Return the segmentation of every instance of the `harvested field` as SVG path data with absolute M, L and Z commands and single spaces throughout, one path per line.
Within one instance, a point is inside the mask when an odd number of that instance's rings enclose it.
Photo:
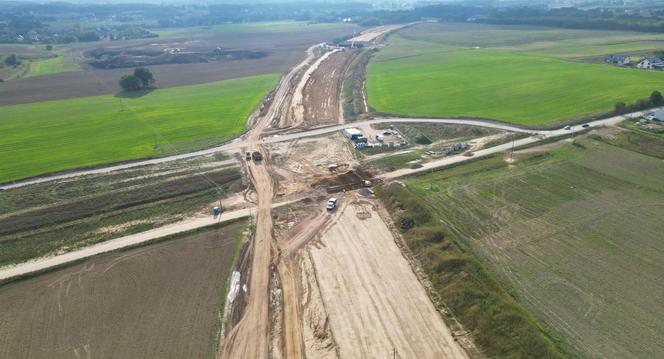
M 663 356 L 664 312 L 662 302 L 664 291 L 660 277 L 664 270 L 661 240 L 664 229 L 664 170 L 661 159 L 632 151 L 631 147 L 617 141 L 615 146 L 590 138 L 543 149 L 540 153 L 529 151 L 518 154 L 515 161 L 508 164 L 499 156 L 406 180 L 407 187 L 414 196 L 411 200 L 431 210 L 432 216 L 441 222 L 447 236 L 472 248 L 512 291 L 517 299 L 534 313 L 564 352 L 573 357 L 654 358 Z M 440 291 L 454 291 L 445 285 Z M 508 325 L 517 325 L 517 320 L 510 320 Z
M 193 43 L 198 47 L 214 49 L 218 47 L 242 50 L 267 52 L 267 56 L 257 59 L 230 60 L 188 64 L 168 64 L 149 67 L 156 77 L 156 85 L 161 88 L 205 83 L 262 74 L 287 71 L 305 57 L 305 50 L 312 45 L 351 34 L 358 29 L 352 25 L 293 27 L 277 32 L 271 32 L 268 27 L 259 31 L 236 31 L 220 34 L 214 37 L 208 36 L 205 29 L 193 28 L 172 37 L 113 43 L 103 48 L 113 50 L 121 49 L 148 50 L 153 48 L 176 47 Z M 131 71 L 127 69 L 98 70 L 90 68 L 83 72 L 68 72 L 9 81 L 0 86 L 0 106 L 5 105 L 117 93 L 119 89 L 118 82 L 121 76 Z M 83 52 L 99 48 L 99 43 L 72 44 L 68 56 L 84 62 Z
M 334 217 L 335 223 L 323 233 L 317 246 L 310 250 L 330 325 L 341 358 L 389 358 L 395 353 L 401 358 L 466 358 L 466 354 L 453 338 L 450 331 L 430 301 L 425 291 L 397 246 L 393 235 L 369 202 L 355 202 L 347 205 Z
M 0 358 L 203 358 L 214 352 L 215 328 L 220 306 L 220 296 L 228 278 L 237 243 L 245 226 L 244 221 L 229 225 L 206 230 L 179 238 L 130 250 L 95 257 L 73 266 L 2 286 L 0 291 Z
M 340 99 L 343 82 L 345 78 L 346 71 L 351 63 L 359 53 L 357 50 L 342 50 L 332 54 L 324 61 L 319 66 L 313 73 L 303 90 L 304 122 L 307 127 L 313 127 L 323 125 L 341 123 L 342 117 Z

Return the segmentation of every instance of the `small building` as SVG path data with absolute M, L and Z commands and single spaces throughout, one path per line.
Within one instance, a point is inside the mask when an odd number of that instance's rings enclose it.
M 355 128 L 347 128 L 349 129 L 344 129 L 344 131 L 343 132 L 346 137 L 351 140 L 354 141 L 360 137 L 363 137 L 363 135 L 361 131 L 359 129 Z
M 657 58 L 646 58 L 637 64 L 638 69 L 664 69 L 664 63 L 661 59 Z
M 627 65 L 631 63 L 631 60 L 629 56 L 621 55 L 609 55 L 605 57 L 604 62 L 608 64 L 612 64 L 616 65 L 623 66 Z

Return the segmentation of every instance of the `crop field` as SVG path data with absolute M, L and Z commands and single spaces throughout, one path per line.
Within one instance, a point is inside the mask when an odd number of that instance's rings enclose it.
M 159 38 L 108 42 L 86 42 L 69 44 L 56 47 L 76 66 L 81 66 L 85 71 L 52 72 L 44 76 L 35 76 L 7 81 L 0 87 L 0 106 L 99 95 L 113 94 L 119 92 L 118 79 L 132 70 L 127 68 L 95 69 L 81 63 L 86 61 L 85 55 L 88 51 L 100 49 L 142 51 L 165 47 L 187 48 L 194 45 L 211 51 L 216 48 L 267 52 L 267 56 L 259 58 L 236 59 L 183 64 L 173 63 L 150 66 L 150 70 L 154 73 L 158 87 L 163 88 L 204 83 L 264 74 L 285 72 L 305 58 L 305 50 L 312 45 L 350 35 L 364 28 L 350 24 L 307 24 L 300 22 L 272 22 L 268 23 L 231 24 L 208 27 L 198 27 L 171 29 L 164 29 Z M 29 45 L 0 45 L 0 56 L 15 53 L 34 59 L 52 56 L 43 46 Z M 1 74 L 4 69 L 0 69 L 0 76 L 10 76 Z
M 646 97 L 654 90 L 664 90 L 664 73 L 615 67 L 602 64 L 591 64 L 569 59 L 623 51 L 652 49 L 662 45 L 654 34 L 623 33 L 580 30 L 541 29 L 532 33 L 527 29 L 511 27 L 504 30 L 473 25 L 476 30 L 466 33 L 447 25 L 428 24 L 409 28 L 390 37 L 386 48 L 377 53 L 369 64 L 367 90 L 370 105 L 377 111 L 406 115 L 439 117 L 450 116 L 464 116 L 490 118 L 525 125 L 550 125 L 585 116 L 610 112 L 617 101 L 631 102 Z
M 407 179 L 408 191 L 442 223 L 447 237 L 463 242 L 482 258 L 519 301 L 531 309 L 563 351 L 574 357 L 651 358 L 664 356 L 664 344 L 661 339 L 664 329 L 664 289 L 660 278 L 664 268 L 661 234 L 664 228 L 664 169 L 660 159 L 609 144 L 605 138 L 592 137 L 541 150 L 534 149 L 517 152 L 516 162 L 508 164 L 499 156 L 474 162 L 470 164 Z M 643 146 L 652 146 L 649 139 Z
M 0 183 L 8 181 L 73 168 L 167 154 L 218 144 L 242 133 L 245 129 L 248 116 L 277 82 L 278 75 L 271 74 L 199 85 L 154 90 L 132 98 L 110 95 L 0 107 L 0 157 L 4 158 L 0 165 Z
M 30 77 L 39 76 L 57 73 L 80 70 L 77 64 L 68 59 L 65 56 L 61 55 L 56 57 L 48 59 L 35 61 L 30 62 L 29 69 L 27 73 L 24 77 Z
M 184 235 L 177 238 L 141 247 L 94 257 L 72 266 L 0 286 L 0 354 L 4 358 L 206 358 L 215 352 L 217 320 L 226 283 L 242 232 L 246 227 L 245 222 L 240 221 L 221 227 L 215 227 Z

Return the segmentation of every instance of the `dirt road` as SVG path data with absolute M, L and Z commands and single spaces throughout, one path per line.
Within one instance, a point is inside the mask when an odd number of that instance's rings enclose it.
M 287 121 L 281 121 L 281 127 L 296 127 L 302 125 L 305 119 L 305 108 L 310 107 L 305 105 L 305 101 L 306 97 L 304 92 L 306 86 L 310 84 L 310 80 L 313 74 L 318 72 L 317 70 L 321 64 L 325 62 L 330 56 L 339 51 L 335 49 L 326 53 L 319 58 L 311 65 L 307 69 L 303 74 L 294 92 L 292 100 L 291 107 Z
M 398 248 L 390 231 L 369 202 L 355 202 L 346 206 L 335 215 L 335 224 L 322 234 L 319 245 L 311 250 L 320 288 L 341 358 L 391 358 L 395 352 L 398 358 L 467 358 L 465 352 L 455 341 L 445 323 L 428 298 L 427 294 Z
M 255 234 L 253 246 L 253 253 L 249 284 L 249 293 L 247 305 L 243 316 L 239 323 L 231 330 L 224 343 L 222 358 L 268 358 L 268 287 L 269 283 L 272 240 L 272 218 L 271 214 L 273 190 L 272 180 L 267 170 L 267 164 L 258 162 L 249 164 L 251 176 L 258 199 Z
M 250 216 L 256 212 L 256 208 L 252 207 L 222 213 L 217 219 L 212 216 L 198 216 L 190 218 L 174 223 L 150 230 L 110 240 L 77 250 L 55 256 L 42 258 L 12 266 L 0 268 L 0 281 L 6 279 L 62 265 L 103 253 L 114 251 L 119 249 L 136 245 L 167 236 L 209 226 L 216 224 Z M 296 198 L 291 200 L 271 204 L 272 209 L 297 202 L 300 198 Z
M 337 124 L 342 117 L 341 108 L 341 101 L 342 87 L 346 72 L 352 60 L 356 58 L 358 52 L 354 50 L 345 50 L 330 53 L 329 57 L 319 65 L 317 69 L 312 74 L 303 90 L 303 121 L 306 127 L 314 127 L 324 125 Z

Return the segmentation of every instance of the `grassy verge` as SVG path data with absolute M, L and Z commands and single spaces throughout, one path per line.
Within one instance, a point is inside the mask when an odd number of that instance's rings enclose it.
M 436 221 L 430 210 L 417 203 L 406 189 L 396 183 L 388 187 L 378 188 L 376 192 L 391 212 L 398 228 L 408 227 L 410 221 L 414 222 L 413 228 L 403 230 L 403 235 L 409 248 L 418 259 L 430 278 L 435 291 L 467 330 L 472 331 L 476 343 L 488 357 L 562 358 L 563 357 L 543 330 L 533 317 L 503 289 L 481 262 L 477 260 L 467 246 L 461 242 L 448 237 L 445 228 Z
M 357 118 L 365 112 L 364 93 L 364 84 L 366 76 L 366 67 L 370 59 L 371 53 L 367 51 L 363 51 L 353 61 L 349 67 L 345 77 L 342 89 L 343 93 L 343 105 L 344 118 L 349 121 L 357 120 Z
M 100 96 L 0 107 L 0 157 L 4 158 L 0 163 L 0 183 L 57 171 L 141 158 L 160 156 L 215 145 L 241 134 L 246 128 L 247 118 L 264 96 L 276 83 L 279 75 L 271 74 L 197 85 L 160 89 L 147 93 L 133 93 L 133 97 L 111 96 Z

